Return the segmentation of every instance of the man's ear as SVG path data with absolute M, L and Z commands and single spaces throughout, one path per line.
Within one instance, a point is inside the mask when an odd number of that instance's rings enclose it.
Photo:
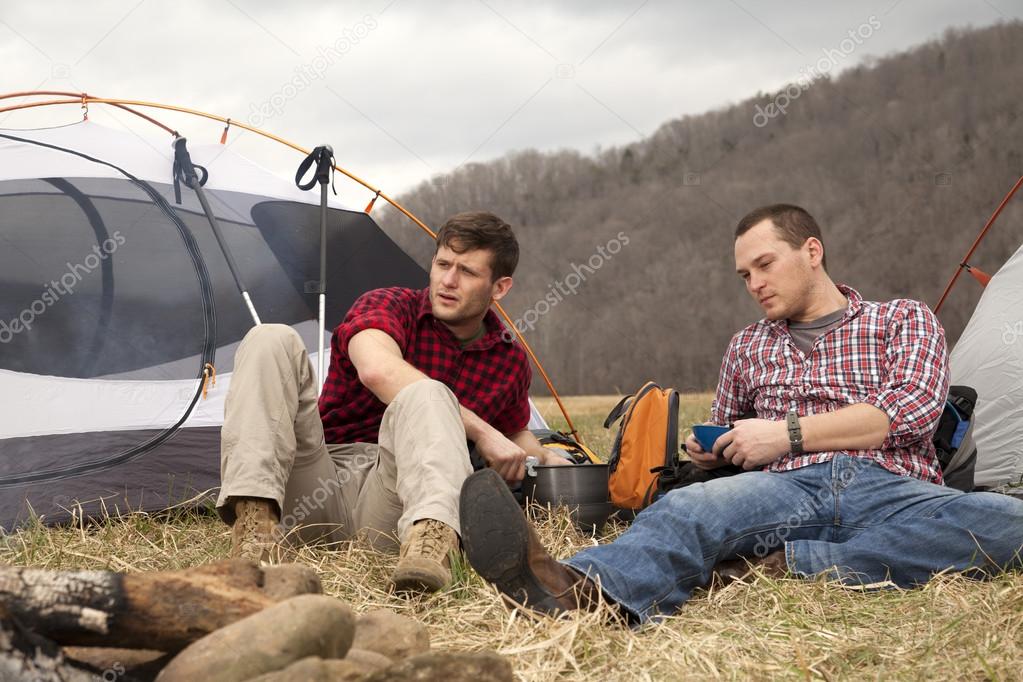
M 512 288 L 513 280 L 511 276 L 506 276 L 498 279 L 492 285 L 492 299 L 495 301 L 500 301 L 508 292 Z
M 804 246 L 808 251 L 812 265 L 817 266 L 821 265 L 823 260 L 824 250 L 823 244 L 816 237 L 808 237 Z

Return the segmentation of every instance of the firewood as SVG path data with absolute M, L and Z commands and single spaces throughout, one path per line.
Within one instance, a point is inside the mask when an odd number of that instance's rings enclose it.
M 92 646 L 112 646 L 174 652 L 217 629 L 250 615 L 287 596 L 274 591 L 266 592 L 264 571 L 253 562 L 242 560 L 230 560 L 183 570 L 127 574 L 104 571 L 54 571 L 17 567 L 0 567 L 0 605 L 29 629 L 61 644 Z M 318 581 L 296 581 L 308 587 L 298 588 L 319 591 Z
M 56 644 L 25 629 L 12 619 L 8 618 L 0 606 L 0 680 L 32 680 L 36 682 L 90 682 L 97 678 L 93 672 L 76 666 L 64 658 L 59 648 Z

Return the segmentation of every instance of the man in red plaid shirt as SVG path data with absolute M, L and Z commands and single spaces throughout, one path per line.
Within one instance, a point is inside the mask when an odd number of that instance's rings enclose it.
M 632 620 L 644 622 L 672 612 L 689 598 L 694 588 L 708 584 L 715 569 L 732 578 L 753 564 L 768 575 L 824 576 L 855 586 L 910 586 L 925 582 L 936 572 L 951 570 L 980 576 L 1021 565 L 1023 546 L 1023 501 L 992 493 L 965 493 L 942 486 L 932 438 L 948 393 L 948 364 L 943 330 L 931 311 L 917 301 L 867 302 L 854 289 L 833 283 L 827 272 L 824 247 L 817 223 L 802 207 L 780 204 L 755 210 L 739 222 L 735 235 L 735 268 L 766 317 L 736 334 L 726 350 L 712 411 L 712 424 L 735 426 L 717 439 L 709 453 L 691 435 L 685 444 L 695 466 L 710 471 L 731 463 L 745 471 L 673 490 L 641 513 L 628 531 L 611 544 L 586 549 L 560 564 L 545 551 L 517 507 L 487 471 L 468 478 L 461 495 L 463 544 L 472 566 L 512 599 L 548 613 L 596 604 L 600 593 Z M 757 417 L 735 421 L 751 410 Z
M 332 335 L 330 369 L 318 401 L 315 379 L 303 342 L 292 328 L 282 325 L 261 325 L 248 332 L 238 351 L 222 429 L 222 486 L 217 506 L 224 520 L 233 525 L 231 554 L 266 561 L 275 547 L 275 532 L 304 540 L 344 541 L 362 529 L 378 547 L 391 548 L 400 543 L 400 560 L 391 580 L 397 590 L 438 590 L 451 580 L 449 552 L 458 550 L 458 491 L 471 470 L 467 439 L 489 466 L 506 481 L 522 480 L 527 453 L 551 464 L 564 462 L 541 447 L 528 429 L 530 369 L 524 349 L 507 338 L 506 330 L 490 306 L 508 293 L 520 250 L 510 227 L 492 213 L 476 212 L 455 215 L 439 230 L 428 290 L 393 288 L 370 291 L 358 299 Z

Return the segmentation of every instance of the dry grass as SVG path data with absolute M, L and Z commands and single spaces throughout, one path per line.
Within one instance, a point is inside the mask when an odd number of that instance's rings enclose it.
M 349 602 L 360 611 L 382 606 L 416 617 L 428 626 L 435 647 L 465 650 L 492 648 L 510 657 L 520 680 L 786 679 L 1020 679 L 1023 675 L 1023 574 L 1009 575 L 984 583 L 953 576 L 938 578 L 922 589 L 862 594 L 825 583 L 762 578 L 699 594 L 674 617 L 660 625 L 634 632 L 616 623 L 608 611 L 538 619 L 510 608 L 466 566 L 455 566 L 456 583 L 443 594 L 412 600 L 392 596 L 385 588 L 396 558 L 375 554 L 356 542 L 333 548 L 302 548 L 297 559 L 317 567 L 327 592 Z M 57 569 L 100 568 L 131 571 L 182 568 L 225 557 L 229 547 L 228 529 L 207 512 L 181 509 L 157 515 L 135 514 L 86 528 L 48 528 L 37 525 L 0 538 L 0 562 Z M 600 539 L 577 534 L 564 513 L 537 513 L 541 535 L 559 558 L 588 545 L 611 540 L 622 528 L 610 527 Z M 599 425 L 614 399 L 593 397 L 579 400 L 589 408 L 569 407 L 584 435 L 604 453 Z M 702 419 L 708 409 L 706 395 L 686 400 L 685 425 Z

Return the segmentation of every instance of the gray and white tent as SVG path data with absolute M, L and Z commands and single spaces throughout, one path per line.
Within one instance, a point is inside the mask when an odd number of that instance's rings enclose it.
M 89 122 L 39 130 L 0 130 L 0 525 L 7 530 L 35 514 L 50 522 L 65 520 L 77 502 L 88 516 L 102 510 L 157 510 L 219 485 L 219 433 L 236 345 L 253 324 L 194 192 L 182 187 L 180 205 L 174 200 L 172 139 L 112 129 Z M 191 146 L 191 158 L 209 171 L 205 192 L 263 321 L 292 325 L 301 334 L 315 360 L 318 343 L 316 286 L 319 280 L 320 217 L 318 192 L 304 192 L 220 144 Z M 343 208 L 332 196 L 329 206 L 326 329 L 333 329 L 359 294 L 379 286 L 426 286 L 427 274 L 362 211 Z M 216 366 L 216 383 L 202 396 L 208 364 Z M 543 426 L 535 409 L 533 427 Z
M 952 383 L 971 386 L 978 394 L 974 416 L 973 437 L 977 452 L 974 482 L 977 487 L 994 487 L 1023 480 L 1023 246 L 1003 264 L 987 285 L 969 321 L 950 355 Z

